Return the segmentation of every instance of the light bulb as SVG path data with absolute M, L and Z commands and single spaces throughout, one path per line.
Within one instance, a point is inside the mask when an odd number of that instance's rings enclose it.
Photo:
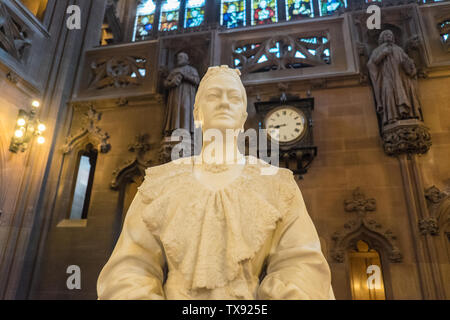
M 40 135 L 37 139 L 38 144 L 44 144 L 45 142 L 45 138 L 41 136 Z
M 44 132 L 46 130 L 46 126 L 44 124 L 40 124 L 38 125 L 38 129 L 40 132 Z
M 16 130 L 15 133 L 15 137 L 20 138 L 22 138 L 24 136 L 24 132 L 21 130 Z
M 36 108 L 38 108 L 40 106 L 40 102 L 36 100 L 35 99 L 32 103 L 32 106 Z
M 20 126 L 24 126 L 26 124 L 26 120 L 22 118 L 19 118 L 17 122 L 18 125 Z

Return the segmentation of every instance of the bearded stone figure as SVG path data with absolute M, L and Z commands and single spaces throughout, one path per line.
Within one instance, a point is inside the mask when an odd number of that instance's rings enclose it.
M 194 132 L 194 127 L 193 110 L 197 86 L 200 80 L 197 70 L 193 67 L 189 65 L 189 56 L 183 52 L 177 53 L 177 67 L 173 69 L 165 80 L 164 85 L 169 91 L 167 103 L 167 108 L 165 113 L 164 130 L 164 135 L 169 136 L 175 129 L 185 129 L 192 133 Z
M 247 118 L 247 96 L 240 78 L 240 71 L 223 66 L 210 68 L 200 84 L 195 103 L 194 115 L 204 134 L 212 130 L 226 138 L 210 153 L 211 142 L 205 140 L 200 155 L 180 159 L 147 169 L 145 178 L 128 211 L 121 235 L 111 257 L 102 270 L 98 280 L 97 289 L 99 299 L 318 299 L 334 299 L 331 283 L 330 269 L 321 251 L 320 241 L 312 221 L 307 212 L 301 193 L 291 170 L 276 167 L 254 157 L 241 154 L 238 147 L 237 135 L 226 135 L 227 131 L 242 132 Z
M 416 83 L 417 73 L 414 61 L 405 53 L 403 49 L 394 43 L 394 36 L 393 32 L 389 30 L 385 30 L 380 34 L 379 41 L 379 45 L 373 52 L 368 63 L 368 67 L 376 100 L 377 111 L 381 116 L 383 126 L 394 123 L 399 120 L 410 119 L 417 119 L 422 120 L 421 108 L 417 92 Z

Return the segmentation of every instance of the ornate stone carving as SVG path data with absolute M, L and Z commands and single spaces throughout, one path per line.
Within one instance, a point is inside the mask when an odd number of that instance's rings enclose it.
M 364 194 L 358 186 L 353 192 L 353 199 L 350 199 L 344 200 L 344 205 L 345 211 L 350 212 L 357 212 L 358 216 L 363 217 L 365 216 L 366 212 L 371 211 L 375 211 L 376 209 L 376 201 L 374 198 L 366 199 Z
M 438 235 L 439 233 L 439 229 L 437 219 L 434 217 L 427 217 L 429 218 L 421 219 L 418 223 L 419 229 L 421 234 L 424 235 L 428 235 L 426 234 L 433 235 Z
M 345 261 L 347 249 L 352 246 L 354 242 L 362 238 L 371 243 L 371 246 L 380 250 L 384 250 L 387 254 L 388 258 L 391 262 L 402 262 L 402 255 L 395 243 L 396 237 L 393 232 L 387 229 L 373 219 L 366 218 L 367 212 L 371 212 L 376 210 L 376 200 L 372 198 L 367 199 L 358 186 L 353 192 L 353 198 L 344 201 L 344 209 L 348 212 L 356 212 L 357 218 L 347 222 L 340 231 L 335 232 L 331 237 L 334 242 L 334 246 L 330 253 L 332 258 L 337 262 L 341 263 Z
M 88 111 L 84 115 L 83 122 L 80 129 L 76 134 L 69 136 L 66 140 L 66 142 L 62 148 L 64 154 L 70 153 L 77 144 L 84 139 L 88 139 L 88 140 L 93 142 L 100 151 L 100 152 L 105 153 L 109 152 L 111 148 L 109 141 L 110 136 L 99 127 L 97 125 L 101 119 L 102 113 L 97 112 L 94 108 L 90 103 Z
M 248 41 L 244 42 L 240 41 L 233 43 L 233 56 L 234 66 L 240 69 L 243 74 L 256 72 L 260 72 L 293 68 L 298 68 L 325 65 L 330 63 L 330 41 L 323 35 L 303 37 L 297 37 L 284 35 L 282 36 L 276 36 L 257 43 Z
M 128 56 L 119 56 L 106 59 L 102 58 L 91 62 L 90 67 L 92 71 L 92 80 L 89 85 L 89 89 L 95 89 L 99 90 L 109 88 L 121 88 L 133 86 L 138 86 L 142 84 L 147 72 L 146 66 L 147 62 L 146 58 L 142 57 Z
M 136 154 L 133 158 L 126 161 L 113 172 L 113 179 L 110 184 L 111 189 L 118 190 L 120 186 L 129 181 L 136 175 L 143 176 L 145 175 L 145 169 L 152 165 L 152 161 L 143 159 L 145 155 L 151 148 L 150 142 L 148 144 L 149 134 L 139 134 L 136 137 L 136 141 L 128 146 L 128 151 Z
M 426 189 L 425 192 L 425 196 L 427 200 L 433 204 L 437 204 L 439 203 L 448 196 L 446 193 L 440 191 L 437 187 L 433 185 L 433 186 Z
M 403 120 L 391 125 L 383 127 L 382 136 L 385 153 L 392 156 L 403 154 L 425 154 L 430 148 L 432 144 L 431 137 L 429 130 L 421 121 L 413 120 Z
M 426 218 L 419 221 L 418 224 L 419 229 L 422 234 L 437 235 L 442 231 L 445 235 L 449 236 L 450 218 L 450 196 L 447 192 L 443 192 L 436 187 L 437 186 L 433 186 L 425 189 L 425 198 L 427 199 L 428 209 L 430 216 Z
M 12 83 L 15 84 L 17 84 L 19 80 L 19 78 L 17 74 L 12 71 L 11 71 L 6 74 L 6 76 L 7 80 Z
M 23 57 L 25 49 L 31 45 L 31 41 L 28 37 L 28 31 L 24 25 L 12 17 L 8 11 L 7 7 L 2 3 L 0 3 L 0 48 L 4 50 L 16 59 L 21 61 Z

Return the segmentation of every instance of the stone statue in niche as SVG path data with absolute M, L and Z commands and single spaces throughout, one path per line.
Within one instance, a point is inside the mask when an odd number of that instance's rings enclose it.
M 387 125 L 392 124 L 400 120 L 411 119 L 423 120 L 422 116 L 420 103 L 417 90 L 417 71 L 413 60 L 405 53 L 403 49 L 394 43 L 394 36 L 393 32 L 389 30 L 385 30 L 380 34 L 379 41 L 379 45 L 373 52 L 367 64 L 375 96 L 377 111 L 381 116 L 383 127 Z
M 185 52 L 181 52 L 176 55 L 177 61 L 177 67 L 172 70 L 164 81 L 164 87 L 169 90 L 165 115 L 164 128 L 164 136 L 170 136 L 173 131 L 177 129 L 185 129 L 192 133 L 194 132 L 193 108 L 198 84 L 200 80 L 197 70 L 193 67 L 189 65 L 189 57 Z
M 98 299 L 334 299 L 329 266 L 322 252 L 318 235 L 304 203 L 302 195 L 291 170 L 276 167 L 252 156 L 243 156 L 238 147 L 238 133 L 242 132 L 247 118 L 247 95 L 240 78 L 240 72 L 227 66 L 210 67 L 200 84 L 194 108 L 195 123 L 201 126 L 204 138 L 213 131 L 214 139 L 205 139 L 200 155 L 177 159 L 165 164 L 147 169 L 145 179 L 128 211 L 121 235 L 111 257 L 100 274 L 97 285 Z

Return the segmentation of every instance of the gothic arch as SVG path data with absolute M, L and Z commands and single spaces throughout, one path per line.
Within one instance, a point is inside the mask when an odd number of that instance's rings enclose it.
M 347 222 L 341 230 L 334 233 L 332 237 L 334 244 L 333 248 L 331 251 L 331 257 L 337 262 L 341 263 L 345 261 L 345 257 L 347 250 L 355 246 L 355 243 L 359 240 L 363 240 L 367 242 L 369 246 L 377 250 L 380 254 L 385 255 L 392 262 L 402 262 L 402 255 L 395 243 L 396 236 L 389 230 L 384 230 L 382 226 L 374 220 L 367 220 L 363 218 L 358 218 L 358 219 Z

